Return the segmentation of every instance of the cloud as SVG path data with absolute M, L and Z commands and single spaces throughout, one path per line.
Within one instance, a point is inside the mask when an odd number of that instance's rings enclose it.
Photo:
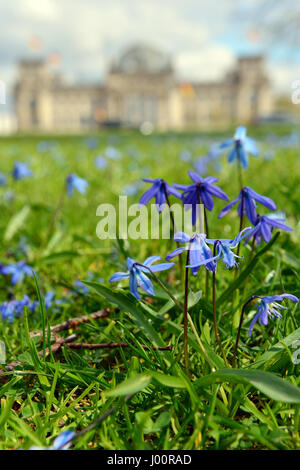
M 218 80 L 224 77 L 225 73 L 234 65 L 236 58 L 232 50 L 228 47 L 222 45 L 209 43 L 198 51 L 187 51 L 179 54 L 175 62 L 179 73 L 182 78 L 198 80 L 204 81 L 209 80 Z

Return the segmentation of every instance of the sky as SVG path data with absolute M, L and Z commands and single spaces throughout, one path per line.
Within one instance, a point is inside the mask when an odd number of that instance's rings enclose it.
M 51 61 L 54 69 L 64 75 L 70 81 L 99 82 L 104 81 L 107 70 L 112 60 L 117 59 L 124 49 L 132 44 L 141 43 L 150 44 L 170 55 L 180 79 L 200 80 L 218 80 L 233 66 L 237 56 L 245 54 L 265 53 L 267 57 L 269 74 L 276 90 L 289 93 L 292 81 L 300 78 L 300 55 L 281 42 L 268 44 L 258 28 L 265 25 L 260 18 L 272 17 L 259 10 L 262 0 L 166 0 L 0 0 L 0 80 L 6 83 L 9 94 L 16 79 L 17 70 L 16 65 L 19 59 L 43 57 Z M 295 0 L 285 0 L 292 6 L 299 9 Z M 57 53 L 62 58 L 59 64 Z M 283 4 L 279 0 L 271 3 Z

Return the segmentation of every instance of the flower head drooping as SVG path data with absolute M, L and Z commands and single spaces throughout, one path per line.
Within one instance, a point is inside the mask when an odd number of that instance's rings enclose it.
M 272 229 L 276 228 L 288 231 L 293 231 L 292 228 L 284 224 L 285 218 L 282 213 L 278 214 L 270 214 L 263 216 L 257 216 L 254 226 L 247 235 L 246 243 L 253 237 L 254 237 L 257 244 L 259 244 L 262 238 L 267 244 L 271 240 L 272 236 Z
M 27 276 L 32 276 L 32 269 L 31 267 L 27 265 L 25 261 L 20 261 L 15 264 L 11 264 L 6 266 L 2 265 L 0 265 L 0 274 L 5 275 L 11 275 L 11 283 L 13 286 L 19 283 L 20 282 L 22 282 L 26 275 Z
M 89 185 L 87 181 L 73 173 L 69 175 L 68 176 L 66 180 L 67 190 L 68 196 L 72 196 L 74 192 L 74 188 L 82 194 L 85 194 L 86 190 L 88 186 Z
M 128 272 L 118 272 L 112 275 L 109 280 L 111 282 L 117 282 L 129 278 L 129 288 L 133 296 L 139 300 L 140 300 L 140 296 L 138 292 L 138 286 L 142 288 L 145 292 L 152 296 L 156 295 L 155 294 L 152 282 L 145 274 L 145 273 L 156 272 L 163 271 L 171 268 L 175 263 L 162 263 L 152 266 L 152 264 L 161 258 L 158 256 L 151 256 L 144 261 L 143 266 L 139 263 L 128 257 L 127 262 Z
M 243 217 L 245 212 L 250 222 L 254 225 L 257 219 L 256 208 L 256 202 L 260 203 L 266 207 L 271 210 L 276 210 L 276 205 L 273 200 L 256 192 L 248 186 L 243 187 L 239 195 L 236 199 L 225 206 L 222 210 L 218 216 L 218 218 L 222 218 L 234 207 L 237 202 L 239 202 L 238 209 L 238 213 L 239 217 Z
M 14 319 L 14 317 L 18 317 L 22 316 L 24 307 L 26 306 L 30 307 L 31 303 L 30 298 L 26 295 L 25 294 L 22 300 L 12 300 L 4 302 L 0 305 L 0 315 L 2 318 L 2 320 L 12 322 Z
M 248 334 L 251 336 L 253 327 L 256 322 L 259 321 L 261 325 L 266 326 L 268 323 L 269 319 L 274 317 L 281 318 L 280 310 L 288 308 L 277 303 L 283 301 L 285 297 L 294 302 L 298 302 L 300 300 L 296 296 L 289 294 L 285 294 L 270 296 L 260 297 L 260 301 L 258 305 L 257 312 L 252 320 L 250 325 Z
M 181 199 L 181 194 L 169 185 L 167 184 L 165 180 L 159 178 L 155 179 L 144 178 L 142 181 L 152 183 L 152 186 L 140 197 L 139 205 L 146 205 L 154 196 L 159 214 L 164 209 L 164 205 L 167 201 L 167 197 L 171 194 L 180 199 Z
M 254 156 L 258 156 L 258 150 L 256 144 L 254 140 L 246 136 L 246 128 L 243 126 L 239 126 L 236 130 L 235 134 L 233 139 L 226 140 L 220 145 L 220 149 L 226 148 L 228 147 L 232 147 L 228 155 L 228 162 L 233 162 L 236 158 L 241 164 L 244 169 L 248 169 L 248 162 L 249 158 L 248 156 L 248 152 Z
M 188 174 L 195 184 L 188 185 L 174 184 L 173 186 L 177 189 L 183 191 L 182 196 L 182 200 L 186 210 L 192 208 L 192 224 L 195 225 L 197 218 L 197 204 L 203 203 L 206 209 L 210 211 L 213 209 L 214 203 L 213 196 L 217 197 L 226 201 L 229 200 L 228 196 L 218 187 L 213 184 L 218 181 L 218 178 L 213 177 L 209 177 L 203 178 L 195 172 L 189 171 Z
M 14 166 L 12 172 L 13 179 L 16 181 L 18 180 L 22 180 L 29 177 L 32 177 L 33 175 L 32 171 L 31 171 L 26 163 L 24 163 L 16 161 L 14 164 Z
M 212 262 L 216 263 L 220 260 L 222 260 L 228 269 L 232 269 L 237 265 L 236 258 L 243 258 L 236 255 L 232 250 L 236 248 L 242 239 L 246 237 L 250 229 L 252 228 L 248 227 L 238 233 L 234 240 L 230 239 L 206 239 L 206 243 L 215 245 L 216 249 L 216 255 L 208 259 L 203 259 L 201 262 L 194 265 L 191 264 L 189 267 L 193 269 L 202 265 L 206 265 Z M 216 270 L 216 264 L 215 267 Z
M 190 237 L 190 236 L 183 232 L 179 232 L 174 235 L 174 241 L 181 243 L 185 243 L 186 246 L 178 248 L 171 252 L 166 258 L 167 261 L 178 255 L 179 255 L 185 251 L 189 250 L 189 257 L 191 265 L 195 265 L 191 269 L 194 276 L 198 273 L 202 261 L 210 260 L 214 257 L 211 251 L 206 242 L 206 234 L 196 234 Z M 215 269 L 215 261 L 209 261 L 211 262 L 205 263 L 205 267 L 209 270 L 213 272 Z

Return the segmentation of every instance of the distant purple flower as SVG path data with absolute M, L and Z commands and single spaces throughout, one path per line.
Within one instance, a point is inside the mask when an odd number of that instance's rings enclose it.
M 175 263 L 162 263 L 152 266 L 152 264 L 161 258 L 158 256 L 151 256 L 144 261 L 143 266 L 139 263 L 128 257 L 127 260 L 127 264 L 128 272 L 118 272 L 112 275 L 109 280 L 111 282 L 118 282 L 125 279 L 129 279 L 129 288 L 133 296 L 139 300 L 140 300 L 140 296 L 138 292 L 138 286 L 142 288 L 145 292 L 152 296 L 156 295 L 155 294 L 152 282 L 144 273 L 150 273 L 148 267 L 154 272 L 164 271 L 171 268 Z
M 2 320 L 11 322 L 13 321 L 15 316 L 18 317 L 22 316 L 24 307 L 26 306 L 30 307 L 31 303 L 29 297 L 25 294 L 22 300 L 12 300 L 4 302 L 0 305 L 0 315 L 2 318 Z
M 248 168 L 248 162 L 249 158 L 248 156 L 248 152 L 254 156 L 258 156 L 258 150 L 256 144 L 254 140 L 246 136 L 246 128 L 243 126 L 239 126 L 236 130 L 235 134 L 233 139 L 225 140 L 220 146 L 220 150 L 228 147 L 232 147 L 228 155 L 228 162 L 232 162 L 236 159 L 239 160 L 243 168 L 246 169 Z
M 288 307 L 284 307 L 277 302 L 280 302 L 286 298 L 294 302 L 299 302 L 299 300 L 296 296 L 289 294 L 284 294 L 271 296 L 259 297 L 260 301 L 258 305 L 257 312 L 252 320 L 250 325 L 248 334 L 251 336 L 253 327 L 256 322 L 259 321 L 261 325 L 266 326 L 268 323 L 269 319 L 274 317 L 281 318 L 281 314 L 279 310 L 281 309 L 285 309 Z
M 5 186 L 6 184 L 6 176 L 2 173 L 0 173 L 0 184 L 1 186 Z
M 246 242 L 248 242 L 253 236 L 257 244 L 259 244 L 262 238 L 266 243 L 270 241 L 272 237 L 272 229 L 276 228 L 288 231 L 293 231 L 292 228 L 284 224 L 285 218 L 277 214 L 268 214 L 270 215 L 260 216 L 258 215 L 253 228 L 248 232 Z
M 80 293 L 84 294 L 88 294 L 89 292 L 89 291 L 88 287 L 84 285 L 82 281 L 78 280 L 75 280 L 74 283 L 74 285 Z
M 247 187 L 243 187 L 239 195 L 236 199 L 225 206 L 219 214 L 218 218 L 222 218 L 233 208 L 235 204 L 239 201 L 238 210 L 238 214 L 241 218 L 242 212 L 242 205 L 243 205 L 243 215 L 246 213 L 249 220 L 252 224 L 255 224 L 257 218 L 256 209 L 256 201 L 271 210 L 276 210 L 276 205 L 273 200 L 265 196 L 259 194 L 249 187 L 245 186 Z M 243 203 L 242 202 L 242 198 L 244 199 Z
M 89 185 L 87 181 L 73 173 L 69 175 L 68 176 L 66 180 L 67 188 L 67 192 L 69 196 L 72 196 L 74 192 L 74 188 L 75 189 L 84 195 L 88 186 Z
M 111 146 L 107 146 L 105 150 L 105 156 L 110 159 L 113 160 L 120 160 L 121 156 L 121 154 L 119 150 L 114 147 Z
M 6 266 L 2 265 L 0 265 L 0 274 L 7 275 L 11 275 L 11 283 L 13 286 L 23 281 L 24 277 L 28 275 L 28 276 L 32 276 L 32 269 L 31 267 L 27 265 L 25 261 L 20 261 L 15 264 L 11 264 Z
M 172 185 L 177 189 L 183 191 L 181 197 L 186 210 L 192 208 L 192 224 L 195 225 L 197 217 L 197 204 L 203 203 L 206 208 L 210 211 L 213 209 L 214 203 L 213 196 L 217 197 L 228 202 L 229 198 L 220 188 L 213 184 L 218 181 L 218 178 L 213 177 L 209 177 L 203 178 L 195 172 L 189 171 L 188 174 L 195 184 L 188 185 L 176 184 Z
M 159 178 L 155 179 L 144 178 L 143 181 L 146 182 L 153 183 L 150 189 L 145 192 L 140 199 L 139 205 L 146 205 L 154 196 L 157 206 L 158 212 L 162 212 L 164 208 L 164 204 L 166 203 L 166 195 L 168 196 L 171 194 L 180 199 L 181 199 L 181 194 L 168 184 L 167 184 L 165 180 Z
M 108 164 L 107 159 L 103 156 L 99 156 L 95 158 L 95 167 L 102 170 L 106 168 Z
M 181 243 L 185 243 L 186 246 L 176 249 L 166 256 L 166 260 L 168 261 L 174 257 L 181 254 L 185 251 L 189 250 L 190 264 L 194 266 L 191 269 L 194 277 L 198 272 L 203 261 L 206 268 L 214 273 L 216 265 L 214 261 L 206 262 L 208 260 L 213 258 L 213 255 L 211 251 L 206 242 L 206 234 L 197 234 L 190 236 L 183 232 L 179 232 L 174 235 L 174 241 Z
M 96 148 L 97 148 L 98 144 L 98 139 L 94 137 L 90 137 L 86 140 L 86 144 L 89 149 L 92 150 Z
M 14 165 L 12 172 L 12 175 L 15 181 L 20 180 L 22 180 L 29 177 L 32 177 L 33 175 L 32 171 L 31 171 L 26 163 L 19 162 L 15 162 Z

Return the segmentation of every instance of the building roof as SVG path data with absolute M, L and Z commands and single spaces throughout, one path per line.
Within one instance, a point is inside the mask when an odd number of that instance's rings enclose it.
M 117 63 L 113 68 L 113 71 L 120 73 L 129 74 L 139 73 L 158 74 L 165 72 L 171 71 L 172 67 L 170 59 L 167 55 L 147 45 L 138 44 L 129 48 L 122 54 Z

